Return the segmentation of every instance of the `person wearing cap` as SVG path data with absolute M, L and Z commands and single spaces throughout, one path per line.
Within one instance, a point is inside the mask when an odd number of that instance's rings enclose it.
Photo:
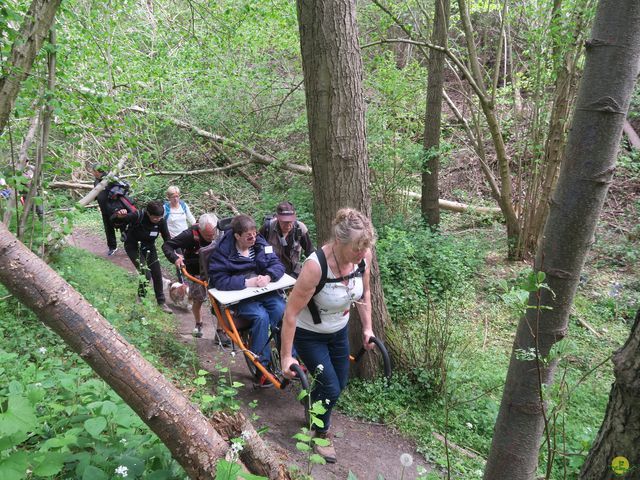
M 284 201 L 277 205 L 275 218 L 268 219 L 261 228 L 259 233 L 273 246 L 275 252 L 285 267 L 285 272 L 293 277 L 297 278 L 302 268 L 301 256 L 303 250 L 306 258 L 315 251 L 306 226 L 303 222 L 297 220 L 295 209 L 292 203 Z
M 98 194 L 96 198 L 101 214 L 105 233 L 108 247 L 107 255 L 110 256 L 114 255 L 118 249 L 117 244 L 115 229 L 110 220 L 112 212 L 110 212 L 108 205 L 108 188 L 105 188 Z M 99 184 L 107 174 L 103 167 L 96 163 L 92 165 L 92 173 L 94 177 L 94 186 Z
M 206 279 L 207 275 L 201 273 L 200 249 L 208 246 L 217 239 L 218 227 L 218 217 L 211 213 L 205 213 L 199 217 L 198 223 L 192 225 L 163 243 L 162 250 L 166 258 L 179 269 L 185 268 L 190 275 L 202 279 Z M 193 334 L 196 338 L 201 338 L 203 326 L 201 314 L 201 308 L 207 297 L 206 288 L 200 284 L 186 279 L 189 290 L 189 298 L 192 302 L 192 311 L 195 321 L 195 328 Z M 222 346 L 230 346 L 230 340 L 222 330 L 217 330 L 219 341 Z

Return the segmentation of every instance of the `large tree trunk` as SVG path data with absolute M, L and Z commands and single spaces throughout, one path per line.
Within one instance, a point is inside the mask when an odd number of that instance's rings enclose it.
M 553 294 L 544 289 L 531 294 L 529 303 L 532 307 L 521 320 L 517 331 L 500 409 L 496 423 L 492 445 L 484 475 L 487 480 L 529 480 L 536 476 L 541 436 L 545 426 L 545 412 L 541 384 L 551 385 L 556 363 L 550 362 L 546 368 L 539 359 L 547 357 L 552 346 L 567 334 L 568 317 L 578 283 L 580 272 L 593 239 L 596 224 L 612 178 L 623 125 L 640 65 L 640 2 L 636 0 L 600 0 L 591 39 L 588 43 L 585 70 L 580 87 L 565 156 L 543 235 L 541 247 L 536 257 L 535 269 L 546 273 L 547 282 Z M 537 359 L 530 361 L 516 359 L 516 353 L 521 350 L 536 352 Z
M 424 147 L 425 159 L 423 164 L 422 181 L 422 196 L 421 205 L 422 215 L 427 224 L 434 227 L 438 226 L 440 221 L 439 198 L 439 179 L 441 120 L 443 93 L 445 53 L 440 50 L 433 49 L 429 52 L 427 98 L 424 134 Z M 432 37 L 432 43 L 447 48 L 448 27 L 450 12 L 450 0 L 435 0 L 434 27 Z
M 357 32 L 355 0 L 298 0 L 297 5 L 303 66 L 313 179 L 315 214 L 319 245 L 330 237 L 331 220 L 339 208 L 349 206 L 357 209 L 371 217 L 371 201 L 369 192 L 370 176 L 366 145 L 365 122 L 365 110 L 362 85 L 363 69 Z M 377 261 L 374 253 L 371 281 L 372 315 L 374 333 L 383 339 L 388 316 L 380 280 Z M 350 323 L 350 335 L 353 346 L 361 345 L 361 326 L 356 314 Z M 365 376 L 371 376 L 374 372 L 373 355 L 367 355 L 361 364 L 360 373 Z
M 29 74 L 34 60 L 43 43 L 44 39 L 53 23 L 55 14 L 62 0 L 33 0 L 27 13 L 18 38 L 13 44 L 7 64 L 7 73 L 0 78 L 0 135 L 7 123 L 14 104 L 20 89 L 21 84 Z
M 640 402 L 640 310 L 638 310 L 633 327 L 625 345 L 613 355 L 615 381 L 611 389 L 607 409 L 604 420 L 597 437 L 582 468 L 580 478 L 584 480 L 609 480 L 611 476 L 613 459 L 620 456 L 627 459 L 627 465 L 634 469 L 634 473 L 620 478 L 637 478 L 640 465 L 640 410 L 638 406 Z
M 77 292 L 55 272 L 17 240 L 4 226 L 0 224 L 0 280 L 15 297 L 36 313 L 40 320 L 57 333 L 73 351 L 79 354 L 99 376 L 103 378 L 159 437 L 171 451 L 174 457 L 185 469 L 191 478 L 214 478 L 216 461 L 225 455 L 228 445 L 187 397 L 149 363 Z

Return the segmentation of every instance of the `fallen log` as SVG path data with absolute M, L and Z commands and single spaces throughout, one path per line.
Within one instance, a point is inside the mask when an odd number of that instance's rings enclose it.
M 503 214 L 502 213 L 499 207 L 486 207 L 469 205 L 457 202 L 439 199 L 439 205 L 441 209 L 462 213 L 470 213 L 475 212 L 484 214 L 499 215 Z M 414 192 L 408 192 L 407 194 L 411 199 L 421 200 L 421 195 Z

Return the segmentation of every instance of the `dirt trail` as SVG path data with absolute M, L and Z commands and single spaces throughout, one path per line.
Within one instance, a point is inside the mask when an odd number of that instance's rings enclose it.
M 229 349 L 223 349 L 214 343 L 214 319 L 209 311 L 204 316 L 204 337 L 196 340 L 191 334 L 194 324 L 192 314 L 172 306 L 180 337 L 186 343 L 195 343 L 202 368 L 219 376 L 216 365 L 224 365 L 229 367 L 233 380 L 244 383 L 237 394 L 249 419 L 255 414 L 259 418 L 252 422 L 257 429 L 268 427 L 264 437 L 282 457 L 285 464 L 295 464 L 306 470 L 305 457 L 295 449 L 295 441 L 292 437 L 304 424 L 303 409 L 297 401 L 294 390 L 255 389 L 243 358 L 239 355 L 232 356 Z M 417 453 L 413 443 L 386 426 L 355 420 L 334 411 L 332 418 L 332 430 L 336 436 L 335 443 L 338 459 L 335 465 L 313 466 L 312 475 L 315 480 L 347 479 L 350 470 L 361 480 L 377 479 L 380 474 L 386 480 L 399 479 L 401 475 L 400 454 L 409 452 L 414 458 L 414 464 L 404 472 L 403 479 L 412 480 L 417 477 L 416 464 L 432 470 L 422 456 Z M 134 270 L 122 247 L 111 257 L 106 256 L 107 247 L 100 231 L 98 236 L 94 232 L 76 231 L 71 238 L 71 243 L 130 271 Z M 257 399 L 257 407 L 251 409 L 248 405 Z

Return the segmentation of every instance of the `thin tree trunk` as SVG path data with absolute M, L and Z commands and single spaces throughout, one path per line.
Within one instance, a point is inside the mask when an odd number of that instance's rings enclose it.
M 467 6 L 466 0 L 458 0 L 459 9 L 465 34 L 470 65 L 470 71 L 478 89 L 477 94 L 480 105 L 486 119 L 496 153 L 500 182 L 500 197 L 498 201 L 505 218 L 508 244 L 508 256 L 511 260 L 516 257 L 516 250 L 520 229 L 517 215 L 513 206 L 513 199 L 509 158 L 507 154 L 498 119 L 495 111 L 493 102 L 488 97 L 475 45 L 471 23 Z
M 609 480 L 612 476 L 612 468 L 614 457 L 624 457 L 627 461 L 626 465 L 632 467 L 634 474 L 624 475 L 624 468 L 618 472 L 621 478 L 637 478 L 640 465 L 640 410 L 638 406 L 640 402 L 640 310 L 638 310 L 635 321 L 625 345 L 615 353 L 613 357 L 615 381 L 611 389 L 609 400 L 604 420 L 587 458 L 581 470 L 580 479 L 585 480 Z
M 28 160 L 28 153 L 35 138 L 39 125 L 40 117 L 39 113 L 35 113 L 31 119 L 29 128 L 21 146 L 17 163 L 13 167 L 13 171 L 14 175 L 23 170 Z M 18 195 L 14 192 L 8 202 L 7 210 L 5 213 L 2 221 L 5 226 L 9 225 L 12 215 L 16 214 L 16 212 L 18 201 Z
M 422 198 L 421 205 L 422 215 L 427 224 L 433 227 L 437 227 L 440 221 L 439 198 L 439 178 L 441 121 L 443 93 L 445 55 L 443 51 L 433 49 L 429 51 L 427 100 L 425 117 L 424 140 L 424 152 L 425 156 L 424 167 L 422 174 Z M 450 0 L 435 0 L 435 6 L 434 27 L 432 37 L 432 43 L 447 48 L 448 27 L 450 12 Z
M 23 236 L 28 218 L 32 213 L 34 202 L 34 198 L 38 192 L 41 181 L 43 166 L 47 153 L 49 136 L 53 111 L 51 100 L 48 96 L 54 92 L 56 80 L 56 51 L 52 49 L 47 55 L 47 68 L 48 74 L 47 79 L 47 104 L 41 111 L 42 118 L 41 127 L 40 140 L 38 144 L 36 160 L 32 177 L 28 193 L 25 198 L 23 211 L 19 223 L 18 234 Z M 56 46 L 55 21 L 49 32 L 49 45 Z
M 580 272 L 593 239 L 595 229 L 613 174 L 624 122 L 640 65 L 640 3 L 636 0 L 600 0 L 591 39 L 587 44 L 585 71 L 581 82 L 563 163 L 544 231 L 541 247 L 536 257 L 535 270 L 545 272 L 547 283 L 553 293 L 545 289 L 531 294 L 529 301 L 530 308 L 519 323 L 491 448 L 484 475 L 485 480 L 530 480 L 536 476 L 541 436 L 545 428 L 546 414 L 542 385 L 552 384 L 556 363 L 543 364 L 540 359 L 547 358 L 553 345 L 566 336 L 570 310 L 578 283 Z M 519 350 L 536 352 L 537 359 L 530 361 L 517 359 Z
M 8 73 L 0 78 L 0 134 L 2 133 L 8 121 L 22 83 L 30 73 L 34 60 L 43 43 L 44 39 L 53 24 L 55 13 L 62 0 L 33 0 L 24 21 L 17 39 L 12 46 L 6 69 Z
M 315 216 L 319 244 L 324 243 L 330 236 L 331 221 L 338 208 L 352 207 L 371 217 L 371 199 L 369 193 L 370 176 L 366 146 L 365 111 L 362 82 L 363 70 L 357 32 L 355 0 L 298 0 L 297 5 L 309 132 L 315 208 Z M 374 253 L 371 280 L 372 318 L 374 333 L 383 340 L 385 327 L 389 318 L 380 281 L 377 260 Z M 351 342 L 355 347 L 361 345 L 361 325 L 354 308 L 350 329 Z M 369 377 L 375 373 L 375 360 L 373 355 L 366 355 L 359 368 L 359 374 Z

